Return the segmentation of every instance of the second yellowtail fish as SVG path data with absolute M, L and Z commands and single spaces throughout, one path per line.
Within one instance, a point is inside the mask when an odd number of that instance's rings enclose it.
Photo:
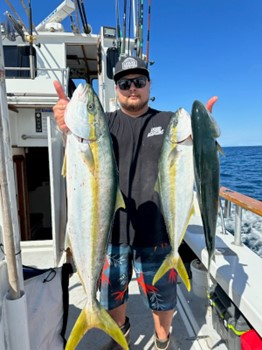
M 167 256 L 157 272 L 153 280 L 154 285 L 168 270 L 173 268 L 177 271 L 188 290 L 191 290 L 190 282 L 187 271 L 179 254 L 178 249 L 184 237 L 190 218 L 193 213 L 194 199 L 193 189 L 194 183 L 193 158 L 192 140 L 190 136 L 191 132 L 190 123 L 190 115 L 183 109 L 179 109 L 172 117 L 166 131 L 159 162 L 158 180 L 156 186 L 156 190 L 160 196 L 163 214 L 172 250 Z

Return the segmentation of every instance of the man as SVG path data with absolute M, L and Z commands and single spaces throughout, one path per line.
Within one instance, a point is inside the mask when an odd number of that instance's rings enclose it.
M 155 349 L 175 349 L 171 342 L 170 331 L 176 300 L 176 281 L 169 278 L 169 272 L 164 276 L 152 287 L 152 281 L 155 274 L 170 250 L 169 241 L 160 207 L 160 199 L 154 188 L 156 182 L 158 170 L 158 162 L 165 132 L 173 112 L 162 112 L 149 107 L 150 89 L 151 82 L 149 72 L 143 60 L 133 57 L 127 57 L 120 60 L 116 65 L 114 78 L 120 110 L 106 114 L 107 118 L 119 171 L 119 183 L 126 205 L 126 209 L 121 209 L 117 211 L 114 222 L 111 240 L 108 248 L 107 257 L 102 275 L 100 301 L 120 327 L 129 343 L 130 322 L 126 315 L 126 310 L 128 298 L 128 286 L 132 276 L 132 271 L 135 271 L 141 294 L 145 302 L 152 311 L 155 331 Z M 60 99 L 54 107 L 54 114 L 60 129 L 66 132 L 68 129 L 64 121 L 64 111 L 68 101 L 60 85 L 55 81 L 55 86 Z M 122 349 L 112 339 L 102 350 L 113 350 Z M 186 137 L 190 137 L 191 130 L 189 117 L 188 127 L 185 131 Z

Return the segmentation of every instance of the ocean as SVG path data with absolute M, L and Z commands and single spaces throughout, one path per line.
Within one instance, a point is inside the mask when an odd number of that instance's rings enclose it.
M 220 182 L 221 186 L 224 186 L 251 197 L 256 199 L 262 201 L 262 146 L 245 146 L 241 147 L 224 147 L 223 150 L 225 155 L 220 155 Z
M 241 147 L 223 147 L 224 156 L 220 155 L 220 185 L 226 187 L 255 199 L 262 201 L 262 146 L 243 146 Z M 257 254 L 262 258 L 262 217 L 244 210 L 242 212 L 242 225 L 241 236 L 242 242 L 248 246 Z M 234 205 L 232 205 L 232 216 L 225 220 L 226 229 L 232 234 L 234 234 Z

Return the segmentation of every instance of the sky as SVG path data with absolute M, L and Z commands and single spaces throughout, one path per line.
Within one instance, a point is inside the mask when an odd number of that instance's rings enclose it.
M 149 60 L 155 63 L 149 67 L 152 81 L 151 94 L 155 101 L 149 103 L 155 109 L 174 111 L 183 106 L 190 113 L 194 100 L 199 100 L 204 103 L 214 95 L 218 96 L 218 100 L 213 108 L 213 116 L 219 125 L 221 132 L 218 142 L 223 146 L 241 146 L 262 145 L 262 0 L 151 0 L 150 43 Z M 116 26 L 116 19 L 115 0 L 84 0 L 87 18 L 94 34 L 98 34 L 101 26 Z M 63 1 L 57 0 L 31 0 L 33 15 L 33 21 L 35 25 L 39 23 Z M 22 18 L 26 18 L 19 0 L 9 0 Z M 144 0 L 144 37 L 146 41 L 148 0 Z M 4 21 L 3 13 L 6 9 L 12 12 L 4 0 L 0 0 L 0 21 Z M 121 27 L 123 22 L 123 0 L 119 1 Z M 146 53 L 146 42 L 143 51 Z M 29 1 L 25 0 L 26 6 Z

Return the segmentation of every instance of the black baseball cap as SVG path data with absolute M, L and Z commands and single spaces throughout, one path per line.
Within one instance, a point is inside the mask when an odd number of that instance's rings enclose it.
M 146 76 L 150 81 L 149 73 L 145 61 L 140 58 L 131 56 L 127 56 L 129 57 L 124 57 L 120 59 L 117 63 L 115 67 L 114 81 L 116 82 L 122 77 L 129 74 L 140 74 Z

